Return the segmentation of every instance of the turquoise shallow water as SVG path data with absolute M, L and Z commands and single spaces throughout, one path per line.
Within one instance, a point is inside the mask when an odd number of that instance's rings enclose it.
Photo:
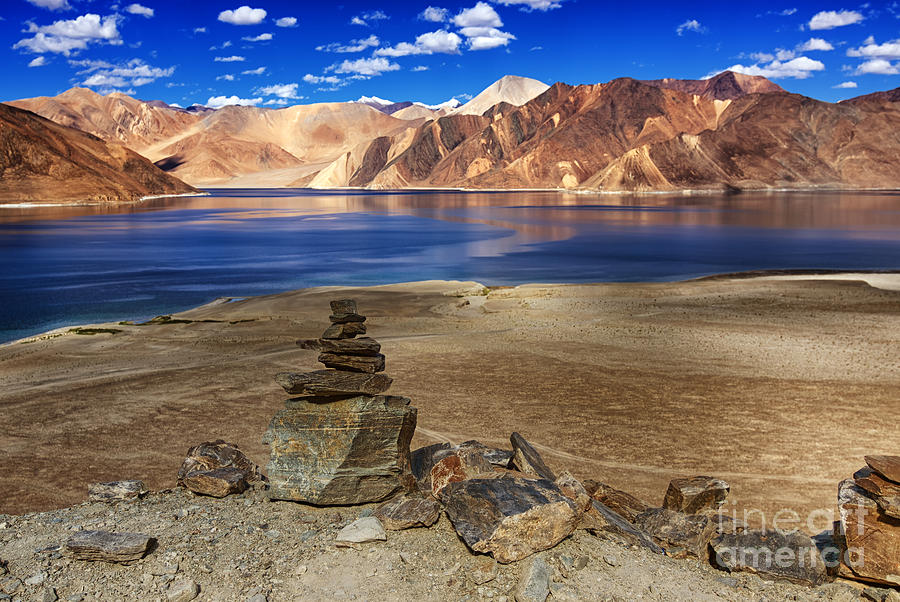
M 320 285 L 367 285 L 428 279 L 472 279 L 489 285 L 531 282 L 576 282 L 676 280 L 717 273 L 762 269 L 900 269 L 900 193 L 791 193 L 716 195 L 595 196 L 560 193 L 495 193 L 318 191 L 279 189 L 275 190 L 213 190 L 211 196 L 151 200 L 134 207 L 0 207 L 0 342 L 70 324 L 149 317 L 186 309 L 222 296 L 240 297 Z

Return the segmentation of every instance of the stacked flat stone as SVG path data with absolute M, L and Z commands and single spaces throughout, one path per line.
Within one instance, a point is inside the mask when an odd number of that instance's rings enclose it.
M 359 314 L 355 300 L 344 299 L 331 302 L 331 324 L 320 339 L 297 341 L 300 347 L 320 351 L 318 359 L 327 369 L 303 373 L 284 372 L 276 375 L 276 380 L 292 398 L 286 401 L 286 408 L 273 417 L 265 438 L 272 448 L 268 466 L 270 498 L 292 500 L 321 505 L 359 504 L 382 501 L 414 485 L 409 466 L 409 444 L 415 429 L 417 412 L 408 398 L 384 394 L 393 380 L 384 374 L 385 358 L 376 339 L 356 336 L 366 334 L 365 317 Z

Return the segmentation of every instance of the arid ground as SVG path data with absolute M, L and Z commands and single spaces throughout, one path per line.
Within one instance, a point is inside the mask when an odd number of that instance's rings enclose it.
M 534 443 L 554 470 L 569 469 L 580 478 L 602 480 L 658 505 L 671 477 L 702 473 L 727 479 L 732 484 L 732 508 L 773 512 L 784 507 L 805 514 L 834 507 L 837 483 L 862 465 L 863 454 L 900 453 L 900 274 L 829 277 L 724 277 L 679 283 L 520 286 L 487 291 L 475 283 L 430 282 L 359 289 L 321 288 L 210 305 L 177 316 L 194 322 L 137 326 L 105 325 L 116 333 L 77 334 L 66 329 L 0 348 L 0 513 L 19 513 L 61 507 L 84 500 L 90 482 L 139 477 L 153 490 L 171 487 L 188 446 L 220 437 L 236 443 L 261 465 L 269 454 L 260 440 L 269 420 L 287 397 L 272 378 L 277 371 L 317 369 L 316 353 L 298 348 L 294 340 L 319 336 L 327 324 L 329 298 L 354 297 L 368 318 L 369 334 L 381 341 L 396 394 L 408 395 L 418 409 L 418 427 L 413 445 L 474 439 L 502 447 L 516 430 Z M 815 528 L 828 526 L 820 516 Z

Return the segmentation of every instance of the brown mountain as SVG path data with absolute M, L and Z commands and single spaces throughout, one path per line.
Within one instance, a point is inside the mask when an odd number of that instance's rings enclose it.
M 148 195 L 188 193 L 196 190 L 167 174 L 139 155 L 116 142 L 108 142 L 76 129 L 60 125 L 26 110 L 0 103 L 0 202 L 43 201 L 132 201 Z
M 657 87 L 699 95 L 709 99 L 720 100 L 734 100 L 750 94 L 786 92 L 784 89 L 764 77 L 746 75 L 730 71 L 726 71 L 704 80 L 679 80 L 670 78 L 658 80 L 644 80 L 643 83 Z
M 888 91 L 881 91 L 865 95 L 842 101 L 842 104 L 848 104 L 857 105 L 866 104 L 872 102 L 882 102 L 891 103 L 900 102 L 900 88 L 896 88 Z

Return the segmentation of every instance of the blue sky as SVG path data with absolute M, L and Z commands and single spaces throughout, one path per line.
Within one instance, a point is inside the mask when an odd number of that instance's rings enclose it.
M 614 5 L 587 0 L 381 1 L 344 3 L 253 0 L 245 2 L 144 0 L 136 3 L 101 0 L 4 0 L 0 6 L 0 31 L 4 69 L 0 99 L 56 94 L 78 84 L 104 93 L 118 90 L 146 100 L 159 99 L 180 105 L 240 103 L 267 106 L 355 99 L 363 95 L 436 104 L 455 97 L 465 100 L 505 74 L 529 76 L 546 82 L 597 83 L 624 76 L 646 79 L 667 77 L 697 79 L 728 68 L 767 76 L 790 91 L 830 101 L 900 86 L 900 2 L 855 4 L 844 2 L 720 3 L 627 2 Z

